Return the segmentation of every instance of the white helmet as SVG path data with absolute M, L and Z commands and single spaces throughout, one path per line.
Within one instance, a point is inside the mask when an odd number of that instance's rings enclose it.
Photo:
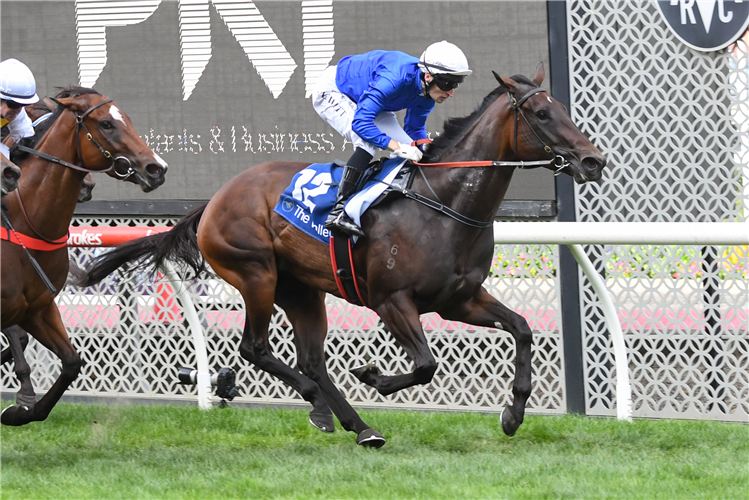
M 424 71 L 433 75 L 438 74 L 449 74 L 457 76 L 467 76 L 473 74 L 469 68 L 467 59 L 463 52 L 455 45 L 446 41 L 430 44 L 422 54 L 420 58 L 419 67 Z
M 23 63 L 14 58 L 10 58 L 0 62 L 0 99 L 9 100 L 25 105 L 36 103 L 39 99 L 36 93 L 36 85 L 34 76 L 28 67 Z

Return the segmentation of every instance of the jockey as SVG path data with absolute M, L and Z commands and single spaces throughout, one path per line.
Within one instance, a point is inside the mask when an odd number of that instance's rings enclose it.
M 345 202 L 356 190 L 359 179 L 378 149 L 392 151 L 391 157 L 399 157 L 418 162 L 422 157 L 422 151 L 411 142 L 427 138 L 426 120 L 436 103 L 441 103 L 454 95 L 454 90 L 471 73 L 464 53 L 452 43 L 441 41 L 428 46 L 419 59 L 403 52 L 378 50 L 342 58 L 336 66 L 328 67 L 319 77 L 311 96 L 316 112 L 339 133 L 354 145 L 355 150 L 345 166 L 335 205 L 325 224 L 328 229 L 335 228 L 348 234 L 365 235 L 343 209 Z M 403 127 L 399 124 L 394 112 L 406 109 Z
M 24 109 L 25 105 L 36 103 L 39 99 L 36 93 L 36 85 L 34 76 L 28 67 L 23 63 L 15 59 L 11 58 L 0 62 L 0 99 L 1 105 L 0 120 L 3 131 L 3 142 L 0 146 L 3 155 L 10 159 L 9 147 L 5 143 L 5 130 L 7 124 L 7 133 L 17 142 L 24 138 L 34 136 L 34 129 L 31 121 Z

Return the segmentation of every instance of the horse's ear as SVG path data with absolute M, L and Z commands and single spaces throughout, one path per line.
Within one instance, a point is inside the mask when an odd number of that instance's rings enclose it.
M 49 99 L 57 105 L 61 107 L 67 107 L 67 105 L 61 101 L 63 101 L 66 99 L 57 99 L 53 97 L 49 97 Z
M 497 74 L 496 72 L 492 71 L 493 74 L 500 86 L 505 88 L 512 93 L 517 86 L 517 84 L 513 79 L 503 77 Z
M 533 79 L 533 82 L 538 86 L 540 86 L 543 81 L 545 76 L 545 72 L 543 64 L 543 62 L 540 62 L 537 67 L 536 74 Z

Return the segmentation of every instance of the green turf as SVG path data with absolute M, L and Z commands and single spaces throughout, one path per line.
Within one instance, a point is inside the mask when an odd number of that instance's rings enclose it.
M 362 417 L 385 435 L 389 442 L 378 451 L 357 447 L 354 435 L 338 427 L 335 435 L 321 433 L 307 423 L 307 411 L 227 408 L 205 412 L 195 408 L 168 406 L 111 406 L 60 404 L 47 420 L 18 428 L 3 427 L 0 433 L 2 499 L 85 499 L 282 498 L 443 499 L 516 498 L 620 498 L 665 499 L 698 498 L 749 499 L 749 426 L 702 421 L 636 421 L 632 423 L 581 417 L 528 417 L 514 438 L 503 436 L 497 415 L 392 411 L 361 411 Z

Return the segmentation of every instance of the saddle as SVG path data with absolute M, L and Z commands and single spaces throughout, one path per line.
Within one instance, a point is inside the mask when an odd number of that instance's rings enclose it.
M 287 188 L 281 195 L 274 211 L 306 234 L 323 243 L 330 245 L 334 273 L 342 296 L 352 303 L 363 306 L 361 295 L 356 288 L 355 272 L 352 267 L 351 251 L 357 240 L 350 240 L 349 235 L 338 235 L 323 226 L 335 203 L 337 187 L 343 172 L 341 161 L 333 163 L 313 164 L 296 174 Z M 402 194 L 411 182 L 411 164 L 400 158 L 392 159 L 385 158 L 370 163 L 357 187 L 359 191 L 347 201 L 347 212 L 357 221 L 366 210 L 380 203 L 392 193 Z

